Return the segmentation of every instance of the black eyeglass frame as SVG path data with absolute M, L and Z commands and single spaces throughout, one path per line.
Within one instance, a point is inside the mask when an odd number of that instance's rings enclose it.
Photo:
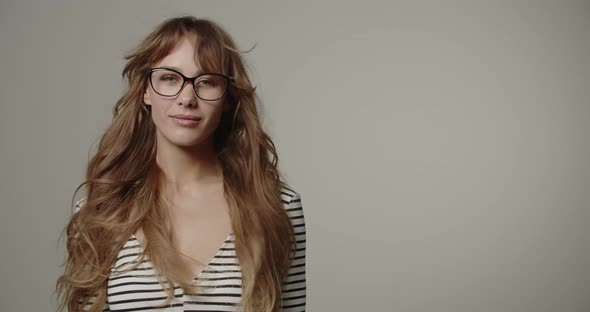
M 207 101 L 215 101 L 220 99 L 224 97 L 231 82 L 235 82 L 235 79 L 232 77 L 221 73 L 211 72 L 205 72 L 198 75 L 194 77 L 188 77 L 184 75 L 178 71 L 174 69 L 165 67 L 158 67 L 154 68 L 150 68 L 146 74 L 152 90 L 158 94 L 165 97 L 174 97 L 178 95 L 184 88 L 188 80 L 193 87 L 193 90 L 198 98 Z M 160 93 L 154 88 L 152 80 L 152 73 L 156 71 L 160 71 L 165 70 L 174 72 L 180 75 L 183 79 L 182 86 L 176 94 L 172 95 L 165 95 Z M 204 99 L 199 96 L 196 87 L 195 83 L 196 79 L 205 75 L 214 75 L 222 77 L 226 80 L 225 88 L 221 96 L 215 99 Z

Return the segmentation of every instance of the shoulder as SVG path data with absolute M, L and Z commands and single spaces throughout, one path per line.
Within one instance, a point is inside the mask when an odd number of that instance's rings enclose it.
M 281 197 L 283 205 L 287 212 L 290 218 L 295 229 L 295 233 L 298 235 L 305 235 L 305 220 L 303 207 L 301 198 L 301 194 L 297 192 L 292 188 L 288 185 L 283 185 L 281 189 Z
M 281 196 L 282 202 L 284 206 L 289 212 L 294 211 L 301 210 L 302 212 L 301 198 L 301 194 L 297 192 L 287 184 L 283 184 L 281 187 Z
M 289 203 L 294 196 L 299 194 L 294 190 L 294 189 L 287 184 L 283 184 L 282 183 L 280 193 L 281 191 L 281 197 L 284 204 L 286 200 L 286 202 Z

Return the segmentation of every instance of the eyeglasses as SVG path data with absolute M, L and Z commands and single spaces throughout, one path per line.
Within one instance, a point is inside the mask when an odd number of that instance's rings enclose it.
M 167 97 L 173 97 L 179 94 L 185 85 L 186 81 L 190 81 L 196 94 L 201 100 L 212 101 L 217 100 L 224 96 L 227 90 L 229 84 L 235 79 L 225 74 L 209 72 L 203 73 L 195 77 L 187 77 L 175 70 L 167 68 L 160 67 L 158 68 L 151 68 L 148 72 L 149 81 L 152 88 L 157 94 Z

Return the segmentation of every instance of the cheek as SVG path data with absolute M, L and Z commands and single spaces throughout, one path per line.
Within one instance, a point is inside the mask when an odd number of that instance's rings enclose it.
M 151 110 L 151 116 L 153 121 L 157 128 L 161 129 L 170 127 L 170 122 L 171 120 L 169 116 L 168 117 L 170 104 L 163 102 L 156 101 L 152 101 Z
M 211 113 L 209 116 L 209 121 L 210 125 L 209 126 L 214 130 L 220 126 L 220 123 L 222 119 L 223 113 L 224 112 L 220 109 L 212 112 Z

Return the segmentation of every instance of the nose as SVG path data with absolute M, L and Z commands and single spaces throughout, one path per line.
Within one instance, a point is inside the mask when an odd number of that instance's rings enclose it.
M 179 103 L 181 105 L 186 105 L 184 106 L 192 105 L 196 105 L 198 97 L 196 95 L 193 85 L 190 81 L 186 81 L 184 86 L 182 88 L 180 93 L 178 97 Z

